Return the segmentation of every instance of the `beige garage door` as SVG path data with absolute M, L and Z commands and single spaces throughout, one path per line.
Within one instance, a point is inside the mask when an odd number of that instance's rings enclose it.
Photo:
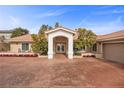
M 124 63 L 124 43 L 117 43 L 113 44 L 104 44 L 103 47 L 103 56 L 105 59 L 114 61 Z

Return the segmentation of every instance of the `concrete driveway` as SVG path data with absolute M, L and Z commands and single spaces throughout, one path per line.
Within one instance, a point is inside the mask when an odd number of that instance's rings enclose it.
M 70 60 L 61 58 L 50 60 L 47 59 L 47 58 L 19 57 L 0 57 L 0 87 L 124 87 L 124 65 L 110 62 L 109 61 L 101 60 L 93 58 L 86 58 L 76 59 Z

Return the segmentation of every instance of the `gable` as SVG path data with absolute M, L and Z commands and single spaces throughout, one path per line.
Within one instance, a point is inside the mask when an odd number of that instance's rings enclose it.
M 59 31 L 63 32 L 67 32 L 73 34 L 75 34 L 75 31 L 67 28 L 61 27 L 56 28 L 51 30 L 49 30 L 44 33 L 49 34 L 55 32 L 61 32 Z

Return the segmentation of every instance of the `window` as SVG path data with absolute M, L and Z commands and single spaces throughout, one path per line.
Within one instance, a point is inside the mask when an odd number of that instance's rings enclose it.
M 93 51 L 97 51 L 97 45 L 95 43 L 93 46 Z
M 60 46 L 58 45 L 57 47 L 57 51 L 60 51 Z
M 64 45 L 62 45 L 61 48 L 62 48 L 62 52 L 64 52 Z
M 27 51 L 25 50 L 29 50 L 29 43 L 22 43 L 22 50 Z

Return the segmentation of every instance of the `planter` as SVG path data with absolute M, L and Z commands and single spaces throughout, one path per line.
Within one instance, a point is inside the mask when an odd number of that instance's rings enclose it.
M 82 53 L 82 57 L 95 57 L 95 54 L 93 53 Z
M 96 58 L 103 59 L 103 54 L 102 53 L 99 53 L 95 54 Z
M 38 57 L 41 58 L 48 58 L 48 55 L 39 55 L 38 53 Z
M 73 58 L 82 58 L 82 56 L 80 55 L 74 55 Z

